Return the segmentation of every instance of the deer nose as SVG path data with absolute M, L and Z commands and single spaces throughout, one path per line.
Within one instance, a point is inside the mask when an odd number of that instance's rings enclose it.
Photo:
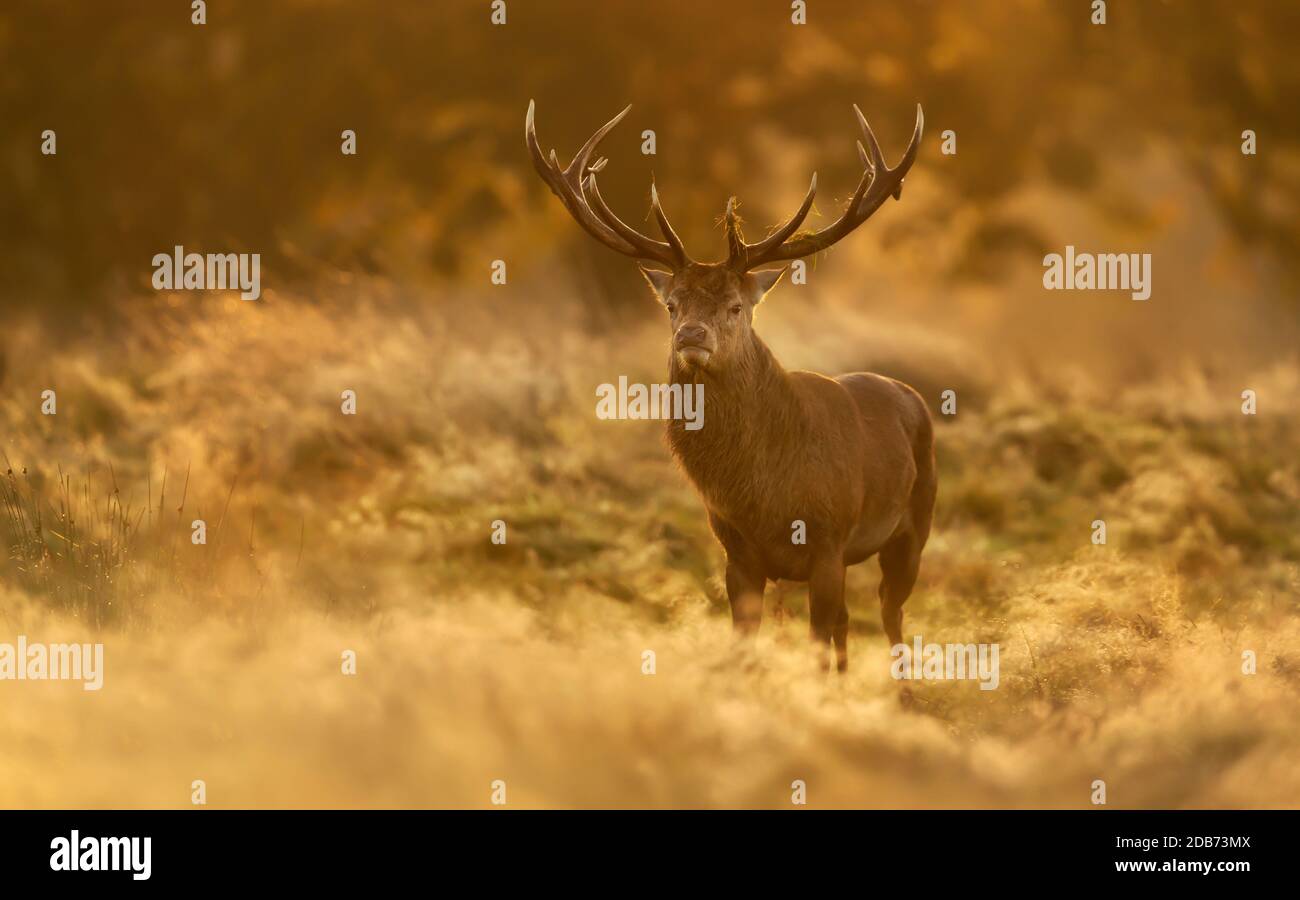
M 676 331 L 675 344 L 678 349 L 691 346 L 700 346 L 707 343 L 708 331 L 705 326 L 696 324 L 684 324 Z

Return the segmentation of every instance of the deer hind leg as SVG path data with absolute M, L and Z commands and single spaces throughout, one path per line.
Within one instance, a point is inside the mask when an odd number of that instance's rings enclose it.
M 882 624 L 892 647 L 902 642 L 903 605 L 911 594 L 918 574 L 921 554 L 930 532 L 937 487 L 935 476 L 933 455 L 928 442 L 917 452 L 918 474 L 910 500 L 911 528 L 890 540 L 881 550 L 879 556 L 882 578 L 879 590 L 882 610 Z
M 903 606 L 913 589 L 919 569 L 921 545 L 914 534 L 906 533 L 894 538 L 881 549 L 879 556 L 882 578 L 879 589 L 883 626 L 891 646 L 902 643 Z

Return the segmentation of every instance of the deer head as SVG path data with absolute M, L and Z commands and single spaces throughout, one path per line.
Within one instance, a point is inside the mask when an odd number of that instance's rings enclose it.
M 699 263 L 690 258 L 664 212 L 653 181 L 650 192 L 651 206 L 663 241 L 642 234 L 615 215 L 600 196 L 596 177 L 609 161 L 602 157 L 591 162 L 602 139 L 630 112 L 630 105 L 595 132 L 566 167 L 561 167 L 554 150 L 544 157 L 535 133 L 535 104 L 530 101 L 526 119 L 526 142 L 536 170 L 582 228 L 607 247 L 632 258 L 656 265 L 640 269 L 670 315 L 675 356 L 688 368 L 708 370 L 721 367 L 745 349 L 750 339 L 754 306 L 779 282 L 785 268 L 764 268 L 809 256 L 830 247 L 869 218 L 889 196 L 900 199 L 903 180 L 916 157 L 923 128 L 923 114 L 919 104 L 913 136 L 899 164 L 892 168 L 887 167 L 876 139 L 858 106 L 853 107 L 866 144 L 856 144 L 865 171 L 845 210 L 835 222 L 818 231 L 799 231 L 817 193 L 816 173 L 796 214 L 755 244 L 744 241 L 734 196 L 728 201 L 725 217 L 728 257 L 718 263 Z

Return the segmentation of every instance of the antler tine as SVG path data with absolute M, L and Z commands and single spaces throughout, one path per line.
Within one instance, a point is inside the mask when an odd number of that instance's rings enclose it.
M 856 144 L 860 160 L 862 163 L 865 170 L 874 172 L 873 164 L 868 154 L 861 141 L 857 141 Z
M 900 199 L 903 180 L 915 161 L 923 131 L 924 118 L 921 106 L 917 105 L 917 117 L 912 138 L 898 165 L 891 169 L 886 165 L 878 143 L 865 117 L 855 103 L 854 110 L 866 143 L 858 142 L 857 149 L 864 168 L 863 176 L 842 215 L 826 228 L 814 233 L 791 239 L 803 216 L 797 213 L 793 228 L 788 223 L 764 241 L 746 247 L 745 259 L 741 264 L 745 270 L 767 263 L 798 259 L 826 249 L 855 229 L 874 213 L 889 195 Z M 811 206 L 811 191 L 804 204 Z M 772 240 L 781 234 L 781 241 Z M 806 215 L 807 210 L 801 208 L 801 214 Z
M 888 171 L 878 142 L 868 122 L 857 104 L 853 104 L 853 108 L 860 127 L 866 140 L 870 158 L 867 168 L 874 173 Z M 861 154 L 861 144 L 859 144 L 860 156 Z
M 814 172 L 807 193 L 798 210 L 790 219 L 765 238 L 751 245 L 744 244 L 740 237 L 738 229 L 733 232 L 730 222 L 735 218 L 731 208 L 735 198 L 729 200 L 728 211 L 729 264 L 734 267 L 738 265 L 744 270 L 750 267 L 749 259 L 761 257 L 782 244 L 795 233 L 810 211 L 817 191 L 817 173 Z M 737 240 L 732 242 L 733 234 Z
M 742 265 L 747 255 L 747 246 L 743 240 L 739 218 L 736 212 L 737 198 L 733 196 L 728 199 L 724 218 L 726 235 L 728 243 L 728 263 L 733 267 Z
M 872 157 L 877 172 L 883 170 L 889 177 L 887 193 L 882 190 L 878 202 L 865 215 L 870 215 L 883 201 L 887 195 L 892 195 L 896 200 L 901 199 L 901 194 L 903 179 L 912 165 L 918 152 L 923 129 L 924 120 L 922 108 L 917 104 L 917 117 L 912 138 L 899 164 L 893 169 L 886 168 L 878 145 L 869 125 L 859 109 L 855 106 L 859 121 L 872 149 Z
M 691 262 L 682 242 L 670 224 L 661 206 L 656 186 L 652 177 L 651 192 L 651 205 L 661 232 L 676 258 L 678 266 L 683 266 Z
M 604 138 L 628 113 L 633 108 L 630 104 L 594 133 L 575 156 L 564 173 L 567 178 L 573 178 L 576 174 L 579 179 L 585 174 L 588 162 L 593 152 Z
M 675 270 L 691 262 L 679 239 L 669 224 L 652 189 L 652 201 L 660 227 L 668 241 L 661 242 L 639 233 L 618 219 L 600 198 L 595 186 L 594 174 L 605 167 L 607 160 L 599 157 L 594 165 L 587 165 L 604 137 L 623 119 L 631 108 L 627 107 L 593 134 L 573 158 L 567 167 L 562 168 L 553 149 L 548 159 L 543 156 L 535 131 L 535 103 L 530 101 L 526 119 L 526 142 L 536 170 L 574 218 L 586 231 L 606 246 L 627 256 L 659 262 Z M 592 190 L 597 206 L 593 209 L 586 194 L 588 187 Z
M 596 178 L 597 168 L 593 167 L 588 173 L 585 184 L 591 207 L 601 219 L 621 237 L 632 243 L 643 241 L 649 242 L 665 255 L 670 255 L 674 258 L 673 267 L 683 264 L 676 262 L 678 253 L 670 244 L 653 240 L 638 232 L 618 217 L 605 202 L 599 191 Z M 655 259 L 662 262 L 666 261 L 661 257 L 641 257 Z M 680 250 L 681 256 L 685 257 L 684 249 Z M 652 204 L 654 198 L 652 193 Z

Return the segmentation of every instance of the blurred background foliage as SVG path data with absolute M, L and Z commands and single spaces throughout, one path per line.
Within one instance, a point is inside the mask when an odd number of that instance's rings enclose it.
M 910 182 L 925 180 L 928 198 L 874 224 L 886 246 L 931 243 L 939 233 L 959 236 L 958 244 L 934 260 L 951 283 L 995 283 L 1014 265 L 1059 247 L 1046 216 L 1033 216 L 1007 199 L 1035 189 L 1069 193 L 1118 229 L 1160 228 L 1159 199 L 1124 177 L 1144 157 L 1187 173 L 1236 247 L 1284 273 L 1285 296 L 1294 297 L 1300 213 L 1300 69 L 1294 62 L 1300 7 L 1290 0 L 1231 3 L 1111 1 L 1105 27 L 1091 25 L 1086 0 L 1010 0 L 984 3 L 811 1 L 808 26 L 793 27 L 786 0 L 619 2 L 509 0 L 507 26 L 490 25 L 488 0 L 387 3 L 369 8 L 343 0 L 209 3 L 207 26 L 190 25 L 189 4 L 136 0 L 101 4 L 11 0 L 0 15 L 1 186 L 4 302 L 57 309 L 95 306 L 147 285 L 152 255 L 180 243 L 190 250 L 261 252 L 264 281 L 282 287 L 332 268 L 410 279 L 479 275 L 493 257 L 559 253 L 607 294 L 611 275 L 628 267 L 573 227 L 532 172 L 523 145 L 523 113 L 535 97 L 541 143 L 567 160 L 590 132 L 631 101 L 634 111 L 605 143 L 604 196 L 630 221 L 641 220 L 653 171 L 671 218 L 698 258 L 721 256 L 723 239 L 716 224 L 728 195 L 737 193 L 756 232 L 790 213 L 816 168 L 822 188 L 813 225 L 824 224 L 858 181 L 852 102 L 864 107 L 891 162 L 906 145 L 917 101 L 927 111 L 926 147 Z M 950 128 L 958 134 L 958 157 L 939 156 L 939 133 Z M 1255 129 L 1260 152 L 1243 163 L 1240 133 Z M 359 155 L 340 156 L 340 131 L 357 131 Z M 526 230 L 506 252 L 491 237 L 501 228 Z M 40 134 L 57 131 L 58 157 L 39 155 Z M 658 155 L 640 155 L 641 130 L 657 131 Z

